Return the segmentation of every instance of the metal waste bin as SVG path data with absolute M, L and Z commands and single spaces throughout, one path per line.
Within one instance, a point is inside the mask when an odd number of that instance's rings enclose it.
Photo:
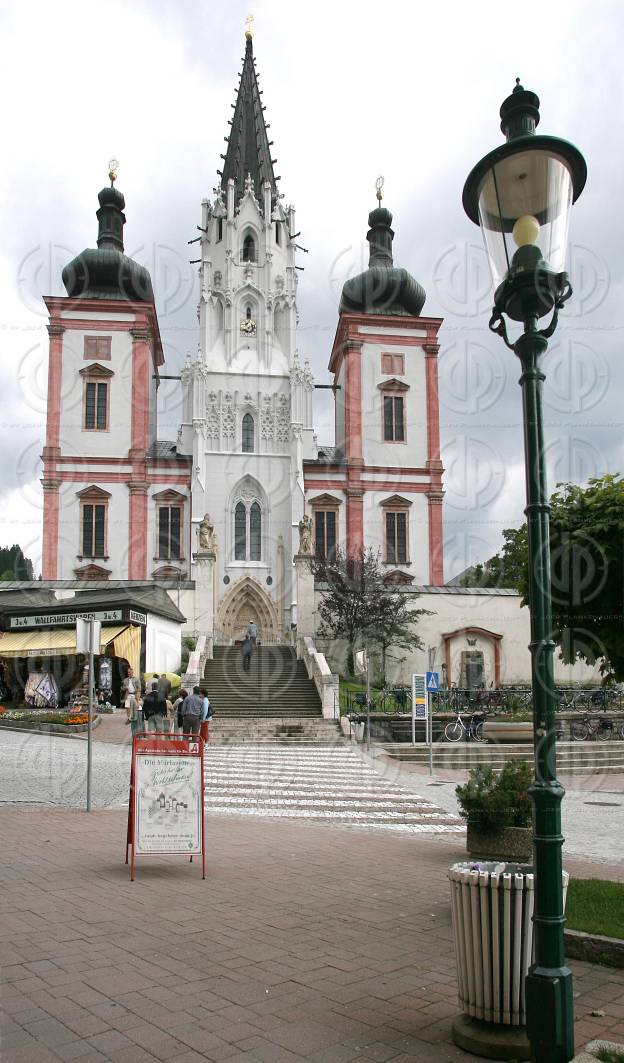
M 534 876 L 532 866 L 527 864 L 484 862 L 458 862 L 450 868 L 448 874 L 451 886 L 452 918 L 455 943 L 460 1005 L 465 1014 L 487 1022 L 524 1027 L 526 1021 L 525 998 L 525 979 L 533 957 L 533 936 Z M 568 872 L 563 871 L 564 907 L 569 879 Z

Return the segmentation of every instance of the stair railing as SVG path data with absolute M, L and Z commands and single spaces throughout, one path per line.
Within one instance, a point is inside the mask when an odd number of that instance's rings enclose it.
M 332 673 L 324 654 L 320 653 L 316 648 L 313 639 L 308 636 L 298 638 L 297 655 L 304 662 L 308 675 L 314 682 L 321 701 L 323 717 L 327 719 L 337 719 L 339 715 L 339 677 Z

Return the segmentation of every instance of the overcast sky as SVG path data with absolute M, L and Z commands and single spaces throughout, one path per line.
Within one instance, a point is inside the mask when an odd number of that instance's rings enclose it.
M 442 317 L 440 368 L 441 424 L 445 478 L 446 577 L 489 555 L 500 546 L 502 528 L 520 525 L 525 500 L 517 359 L 487 328 L 492 292 L 479 232 L 460 206 L 463 182 L 474 162 L 502 140 L 497 110 L 518 76 L 541 97 L 541 131 L 577 142 L 588 160 L 588 185 L 572 214 L 570 269 L 574 291 L 544 365 L 549 484 L 623 470 L 623 219 L 623 14 L 618 2 L 549 4 L 527 0 L 520 5 L 484 2 L 436 4 L 261 0 L 254 5 L 254 47 L 285 203 L 293 202 L 307 255 L 301 255 L 299 351 L 310 358 L 318 382 L 325 383 L 342 282 L 367 264 L 366 229 L 377 175 L 385 175 L 385 204 L 394 213 L 395 262 L 409 269 L 428 291 L 423 314 Z M 62 294 L 61 269 L 78 251 L 95 244 L 97 196 L 113 154 L 120 160 L 118 186 L 126 196 L 125 250 L 151 269 L 169 373 L 197 348 L 195 248 L 187 248 L 200 220 L 200 200 L 214 188 L 244 49 L 245 6 L 237 0 L 130 1 L 99 4 L 59 0 L 54 4 L 5 0 L 1 10 L 0 88 L 3 101 L 3 165 L 0 169 L 0 403 L 0 545 L 18 542 L 38 568 L 41 554 L 41 469 L 47 376 L 44 294 Z M 175 384 L 163 386 L 159 436 L 174 438 L 180 416 Z M 330 393 L 316 393 L 319 442 L 334 441 Z

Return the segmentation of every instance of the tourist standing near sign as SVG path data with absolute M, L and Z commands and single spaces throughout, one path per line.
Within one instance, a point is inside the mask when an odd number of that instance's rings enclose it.
M 172 725 L 171 734 L 182 733 L 183 727 L 183 719 L 181 710 L 185 699 L 188 695 L 188 691 L 185 689 L 181 689 L 178 698 L 173 702 Z
M 186 697 L 182 705 L 183 731 L 185 735 L 190 734 L 199 734 L 204 706 L 204 700 L 201 694 L 199 686 L 195 686 L 192 693 Z
M 169 699 L 172 687 L 171 682 L 165 674 L 161 674 L 158 678 L 157 683 L 157 687 L 158 691 L 165 699 Z
M 126 724 L 130 724 L 136 711 L 136 697 L 139 692 L 139 681 L 135 679 L 133 669 L 129 667 L 126 677 L 123 679 L 121 687 L 121 697 L 126 711 L 127 717 Z

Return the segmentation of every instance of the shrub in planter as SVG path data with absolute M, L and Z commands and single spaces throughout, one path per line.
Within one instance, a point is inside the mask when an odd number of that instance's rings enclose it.
M 532 780 L 532 770 L 526 762 L 509 760 L 498 775 L 490 766 L 480 765 L 471 771 L 469 782 L 456 788 L 460 814 L 468 822 L 467 846 L 470 853 L 485 858 L 530 859 L 532 811 L 528 788 Z

